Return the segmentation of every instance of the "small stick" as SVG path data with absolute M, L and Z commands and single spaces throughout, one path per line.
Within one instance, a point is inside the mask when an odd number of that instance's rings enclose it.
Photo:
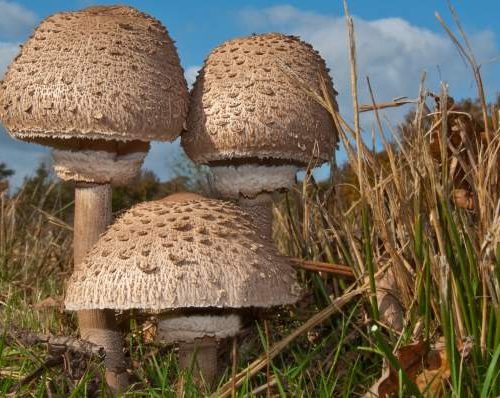
M 19 341 L 28 346 L 43 344 L 47 345 L 50 351 L 54 351 L 58 352 L 63 351 L 67 351 L 81 354 L 87 357 L 95 357 L 99 359 L 104 359 L 105 355 L 105 352 L 103 348 L 87 341 L 68 336 L 55 336 L 24 331 L 4 331 L 0 330 L 0 335 L 5 337 L 7 342 L 15 341 Z
M 367 112 L 381 109 L 397 107 L 408 104 L 415 104 L 417 101 L 414 99 L 409 99 L 404 97 L 402 98 L 398 98 L 391 101 L 379 103 L 371 104 L 364 104 L 360 105 L 359 110 L 359 112 Z
M 235 381 L 236 383 L 237 365 L 237 338 L 233 336 L 232 343 L 232 368 L 231 389 L 231 397 L 234 398 L 236 397 L 236 386 Z
M 270 346 L 268 321 L 264 319 L 264 327 L 266 343 L 266 375 L 267 387 L 266 394 L 267 398 L 271 398 L 271 393 L 270 386 L 269 384 L 271 379 L 270 370 L 269 346 L 269 344 Z
M 269 390 L 269 388 L 274 386 L 277 384 L 277 380 L 274 376 L 270 381 L 260 386 L 255 388 L 251 393 L 250 396 L 255 396 L 264 391 L 265 390 Z
M 354 280 L 356 278 L 351 268 L 347 266 L 330 263 L 308 260 L 297 258 L 290 257 L 289 259 L 294 267 L 308 270 L 312 271 L 323 272 L 331 273 L 345 278 Z
M 47 380 L 45 384 L 46 386 L 47 397 L 49 398 L 53 398 L 52 388 L 51 386 L 52 384 L 50 380 Z

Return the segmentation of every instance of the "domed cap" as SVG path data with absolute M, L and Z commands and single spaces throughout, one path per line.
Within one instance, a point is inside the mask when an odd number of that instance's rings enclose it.
M 220 308 L 267 307 L 292 303 L 297 300 L 300 289 L 295 278 L 295 272 L 270 241 L 258 233 L 257 219 L 232 203 L 206 198 L 177 198 L 173 201 L 161 200 L 139 204 L 128 211 L 103 235 L 87 257 L 83 266 L 70 277 L 66 297 L 66 308 L 70 310 L 91 309 L 129 309 L 162 310 L 182 308 L 195 308 L 216 307 Z
M 321 80 L 326 83 L 328 94 L 334 103 L 336 93 L 324 61 L 310 45 L 293 36 L 285 36 L 277 32 L 234 39 L 224 43 L 211 52 L 197 78 L 192 92 L 188 120 L 188 131 L 182 134 L 182 144 L 187 153 L 197 163 L 207 163 L 251 158 L 281 160 L 287 163 L 306 164 L 312 159 L 315 142 L 319 147 L 319 161 L 330 161 L 337 139 L 336 129 L 330 114 L 302 86 L 321 94 Z
M 0 119 L 11 135 L 19 139 L 35 141 L 42 140 L 44 144 L 52 145 L 50 139 L 82 138 L 131 141 L 174 140 L 180 133 L 187 113 L 188 91 L 175 47 L 166 30 L 159 21 L 128 6 L 97 6 L 74 12 L 65 12 L 54 14 L 41 22 L 8 69 L 0 88 Z

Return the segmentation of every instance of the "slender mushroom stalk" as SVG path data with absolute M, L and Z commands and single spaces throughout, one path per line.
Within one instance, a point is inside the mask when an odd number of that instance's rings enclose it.
M 236 336 L 241 328 L 241 317 L 236 313 L 227 312 L 215 314 L 210 311 L 197 312 L 174 312 L 163 317 L 159 322 L 157 339 L 165 343 L 172 342 L 177 342 L 179 350 L 179 369 L 190 371 L 195 384 L 201 387 L 205 386 L 209 389 L 213 386 L 218 373 L 217 352 L 218 340 Z
M 204 198 L 193 194 L 181 194 L 164 199 L 136 205 L 126 212 L 105 232 L 87 255 L 82 266 L 70 277 L 65 302 L 67 308 L 71 310 L 108 308 L 117 310 L 138 309 L 148 312 L 160 313 L 162 317 L 158 329 L 158 340 L 179 343 L 181 368 L 189 369 L 195 367 L 193 376 L 196 382 L 204 381 L 208 386 L 212 386 L 217 373 L 216 344 L 218 339 L 236 335 L 240 329 L 239 311 L 243 308 L 264 308 L 295 303 L 302 291 L 296 280 L 295 271 L 262 234 L 255 216 L 230 202 Z
M 110 184 L 99 184 L 77 183 L 75 189 L 74 242 L 74 258 L 75 270 L 80 270 L 83 265 L 83 260 L 85 256 L 111 222 L 112 218 L 112 211 L 111 207 L 112 191 Z M 122 334 L 117 325 L 113 310 L 82 310 L 77 313 L 81 338 L 101 346 L 105 349 L 106 382 L 111 389 L 116 392 L 125 390 L 128 385 L 128 378 L 123 351 Z
M 93 343 L 104 348 L 105 352 L 105 366 L 106 368 L 105 375 L 106 382 L 112 392 L 117 393 L 125 391 L 129 384 L 129 379 L 123 349 L 122 339 L 123 335 L 117 324 L 114 310 L 81 310 L 77 313 L 80 330 L 80 334 L 82 339 Z
M 112 220 L 112 211 L 111 207 L 112 191 L 110 184 L 83 183 L 76 183 L 75 190 L 75 199 L 74 232 L 75 236 L 74 243 L 74 262 L 75 270 L 81 269 L 83 259 L 90 249 L 97 241 L 100 236 L 106 229 Z
M 190 342 L 179 342 L 178 345 L 179 355 L 178 353 L 179 367 L 182 369 L 191 371 L 193 382 L 200 387 L 205 385 L 210 390 L 213 386 L 218 372 L 217 353 L 217 340 L 213 337 L 205 336 L 207 337 L 198 338 Z
M 85 266 L 82 259 L 111 221 L 111 185 L 127 185 L 138 173 L 152 140 L 171 141 L 177 138 L 181 131 L 187 114 L 188 90 L 174 43 L 159 21 L 129 6 L 96 6 L 77 11 L 57 13 L 44 19 L 23 46 L 20 53 L 9 67 L 0 86 L 0 120 L 14 138 L 53 147 L 54 170 L 61 179 L 76 182 L 75 199 L 75 225 L 74 242 L 75 272 L 82 272 Z M 82 337 L 102 346 L 106 349 L 107 380 L 114 391 L 122 390 L 127 384 L 120 334 L 109 307 L 90 308 L 78 307 Z

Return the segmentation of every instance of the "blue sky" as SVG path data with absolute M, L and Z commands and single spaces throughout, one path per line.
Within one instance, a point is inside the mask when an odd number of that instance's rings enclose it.
M 269 31 L 297 34 L 313 44 L 328 62 L 336 88 L 340 93 L 338 99 L 341 111 L 349 118 L 351 100 L 348 91 L 348 62 L 342 1 L 299 1 L 196 1 L 183 2 L 163 1 L 122 1 L 161 19 L 176 42 L 188 81 L 192 81 L 208 52 L 223 41 L 236 36 Z M 436 10 L 447 20 L 451 22 L 446 0 L 403 1 L 399 0 L 350 0 L 350 10 L 355 19 L 358 55 L 361 100 L 369 100 L 363 83 L 365 75 L 369 75 L 379 100 L 388 100 L 400 96 L 415 97 L 422 70 L 428 71 L 428 88 L 438 91 L 440 80 L 450 83 L 450 93 L 457 98 L 476 96 L 472 76 L 443 32 L 434 15 Z M 453 1 L 474 46 L 478 59 L 483 65 L 483 72 L 489 98 L 493 98 L 500 90 L 500 26 L 498 22 L 499 0 L 467 1 Z M 95 2 L 82 0 L 8 1 L 0 0 L 0 75 L 16 53 L 18 44 L 23 42 L 41 19 L 57 11 L 83 8 L 96 3 L 102 4 L 113 3 L 106 1 Z M 48 151 L 41 147 L 13 141 L 0 128 L 0 162 L 5 161 L 17 172 L 13 184 L 18 185 L 24 175 L 29 174 L 40 160 L 49 158 Z M 153 170 L 163 179 L 170 178 L 172 165 L 176 162 L 180 150 L 178 143 L 170 144 L 154 144 L 144 166 Z M 396 124 L 408 109 L 387 112 L 387 116 Z M 369 129 L 371 120 L 368 116 L 364 121 L 364 127 Z

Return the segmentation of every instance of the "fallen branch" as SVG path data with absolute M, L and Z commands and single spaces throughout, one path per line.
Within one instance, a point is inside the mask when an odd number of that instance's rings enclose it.
M 355 276 L 351 268 L 347 266 L 330 263 L 314 261 L 290 257 L 289 259 L 294 267 L 308 270 L 313 271 L 330 273 L 346 278 L 354 280 Z
M 24 345 L 30 346 L 42 344 L 46 344 L 50 352 L 66 352 L 77 353 L 90 358 L 96 358 L 102 360 L 105 356 L 105 352 L 103 348 L 87 341 L 68 336 L 55 336 L 24 331 L 19 330 L 15 331 L 4 331 L 0 330 L 0 336 L 3 336 L 7 343 L 12 344 L 12 342 L 20 342 Z

